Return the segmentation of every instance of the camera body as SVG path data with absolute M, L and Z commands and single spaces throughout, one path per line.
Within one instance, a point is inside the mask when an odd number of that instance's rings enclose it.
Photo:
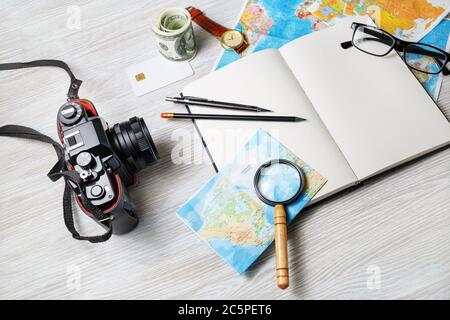
M 137 210 L 135 205 L 129 196 L 127 188 L 136 182 L 136 173 L 159 158 L 158 153 L 148 129 L 143 119 L 134 117 L 127 121 L 116 124 L 110 128 L 105 120 L 99 117 L 94 105 L 88 100 L 82 99 L 73 99 L 61 106 L 57 115 L 57 122 L 58 134 L 65 151 L 65 159 L 68 169 L 78 171 L 82 183 L 78 184 L 69 181 L 76 196 L 76 200 L 81 209 L 93 219 L 93 214 L 83 205 L 80 197 L 81 193 L 95 206 L 109 216 L 114 234 L 122 234 L 130 231 L 138 224 Z M 104 221 L 96 221 L 101 225 L 105 227 Z

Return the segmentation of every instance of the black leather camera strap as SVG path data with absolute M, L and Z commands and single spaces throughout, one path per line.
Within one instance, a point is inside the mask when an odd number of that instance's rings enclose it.
M 78 92 L 81 85 L 82 81 L 76 78 L 69 67 L 65 62 L 58 60 L 52 60 L 46 59 L 48 60 L 37 60 L 29 62 L 21 63 L 8 63 L 0 64 L 0 71 L 5 70 L 11 70 L 27 68 L 38 67 L 58 67 L 63 69 L 67 72 L 70 77 L 71 82 L 69 88 L 67 95 L 68 99 L 78 99 Z
M 81 191 L 80 197 L 82 203 L 94 216 L 97 221 L 101 221 L 108 229 L 106 233 L 96 236 L 81 236 L 75 228 L 73 217 L 72 202 L 72 194 L 73 190 L 70 185 L 69 181 L 73 182 L 81 190 L 81 179 L 77 171 L 68 171 L 64 159 L 64 152 L 63 147 L 51 138 L 31 128 L 17 125 L 6 125 L 1 127 L 0 128 L 0 136 L 14 137 L 35 140 L 53 145 L 58 158 L 58 162 L 54 166 L 49 172 L 48 176 L 52 181 L 56 181 L 62 177 L 65 179 L 65 186 L 63 198 L 63 213 L 65 224 L 67 228 L 75 239 L 80 240 L 87 240 L 93 243 L 103 242 L 109 239 L 112 234 L 112 228 L 110 216 L 104 213 L 87 199 Z
M 65 187 L 63 197 L 63 214 L 65 225 L 75 239 L 80 240 L 86 240 L 92 243 L 104 242 L 110 238 L 112 234 L 112 228 L 111 217 L 103 212 L 89 201 L 81 191 L 79 196 L 83 205 L 87 209 L 93 214 L 95 219 L 100 222 L 106 227 L 107 231 L 103 234 L 96 236 L 83 236 L 76 230 L 73 218 L 72 197 L 73 190 L 69 182 L 74 183 L 80 191 L 81 189 L 81 179 L 77 171 L 68 171 L 64 158 L 64 150 L 62 146 L 51 138 L 31 128 L 17 125 L 5 125 L 0 128 L 0 136 L 12 137 L 35 140 L 46 143 L 51 144 L 54 148 L 58 158 L 58 161 L 49 172 L 48 176 L 53 182 L 63 177 L 65 181 Z M 0 70 L 9 70 L 36 67 L 40 67 L 49 66 L 62 68 L 69 74 L 71 81 L 67 96 L 69 100 L 78 98 L 78 91 L 82 81 L 77 79 L 65 62 L 58 60 L 37 60 L 32 62 L 22 63 L 10 63 L 0 64 Z

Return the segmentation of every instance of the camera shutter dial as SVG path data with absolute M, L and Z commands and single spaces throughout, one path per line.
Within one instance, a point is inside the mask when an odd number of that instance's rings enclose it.
M 79 166 L 84 169 L 88 169 L 90 168 L 92 163 L 93 163 L 93 159 L 92 155 L 88 152 L 82 152 L 77 156 L 76 161 Z
M 81 105 L 77 103 L 73 102 L 68 102 L 61 106 L 61 107 L 58 113 L 58 119 L 62 124 L 67 125 L 67 126 L 76 124 L 82 117 L 82 112 L 83 110 Z
M 66 119 L 69 119 L 75 117 L 77 112 L 76 113 L 76 108 L 72 105 L 66 105 L 61 111 L 62 116 Z

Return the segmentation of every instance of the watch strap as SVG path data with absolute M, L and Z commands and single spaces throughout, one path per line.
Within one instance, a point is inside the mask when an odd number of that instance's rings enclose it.
M 248 45 L 248 44 L 245 40 L 239 47 L 234 50 L 239 54 L 240 54 L 247 49 Z
M 225 31 L 229 30 L 229 29 L 223 26 L 212 20 L 205 15 L 204 15 L 202 11 L 194 7 L 188 7 L 187 9 L 191 16 L 192 20 L 198 24 L 201 27 L 218 38 L 222 36 Z

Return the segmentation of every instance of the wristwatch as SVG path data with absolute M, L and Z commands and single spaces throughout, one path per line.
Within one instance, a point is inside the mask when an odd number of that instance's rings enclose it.
M 191 6 L 191 7 L 186 8 L 190 14 L 193 21 L 197 23 L 201 27 L 213 35 L 218 38 L 224 48 L 228 50 L 232 50 L 239 54 L 240 54 L 247 49 L 249 45 L 245 36 L 243 33 L 235 29 L 230 29 L 223 26 L 217 23 L 209 18 L 200 10 L 196 8 Z

